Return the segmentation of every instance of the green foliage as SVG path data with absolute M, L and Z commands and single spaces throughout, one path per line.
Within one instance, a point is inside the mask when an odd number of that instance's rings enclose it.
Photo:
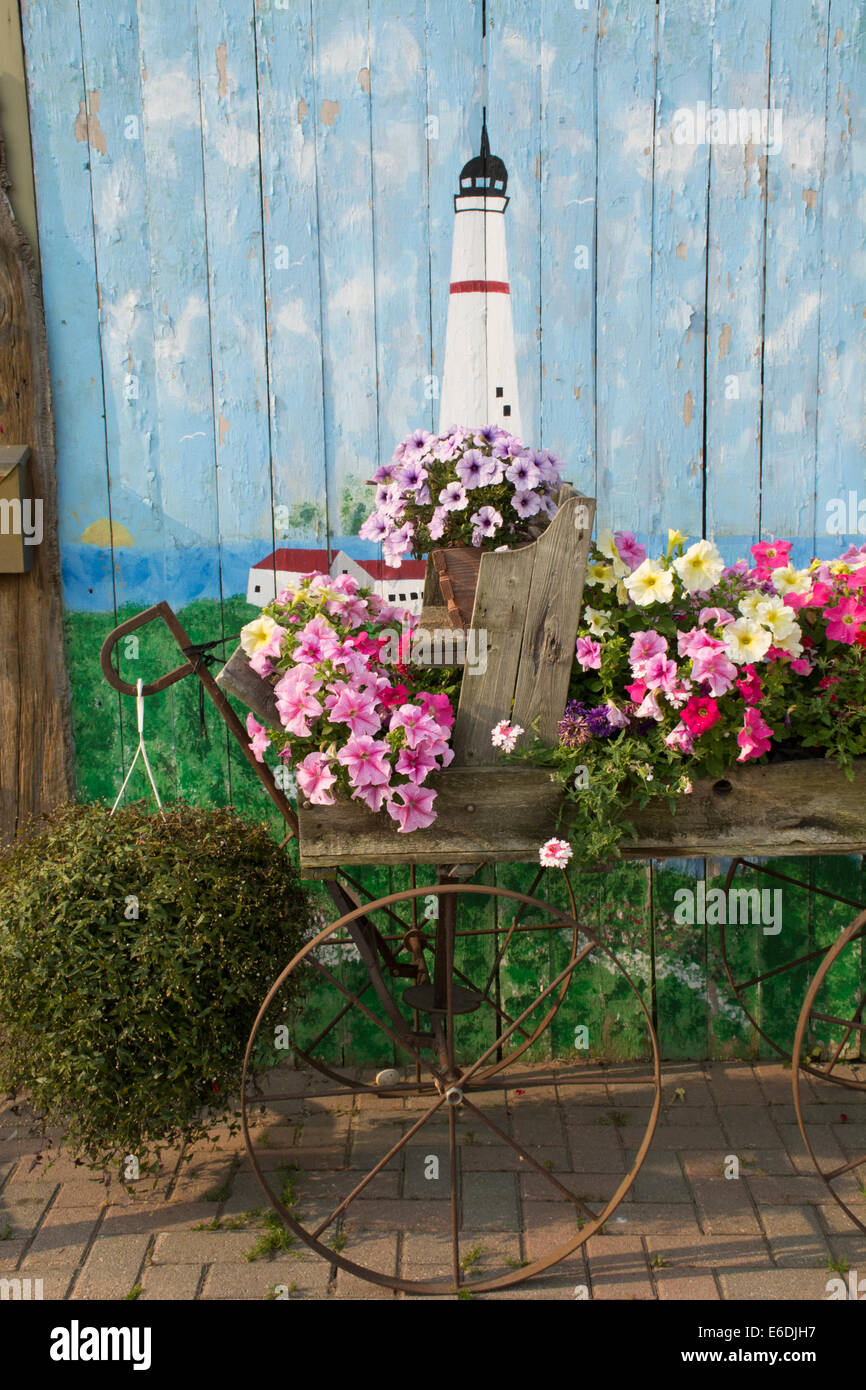
M 256 1012 L 280 965 L 294 954 L 312 927 L 310 902 L 294 868 L 262 825 L 246 822 L 230 811 L 176 806 L 163 819 L 134 804 L 110 816 L 106 807 L 68 804 L 20 839 L 0 864 L 0 1089 L 25 1093 L 46 1122 L 64 1126 L 75 1153 L 104 1168 L 135 1154 L 141 1171 L 156 1169 L 161 1148 L 204 1137 L 215 1122 L 231 1119 L 249 1032 Z M 294 1000 L 287 992 L 281 1001 L 287 1009 Z

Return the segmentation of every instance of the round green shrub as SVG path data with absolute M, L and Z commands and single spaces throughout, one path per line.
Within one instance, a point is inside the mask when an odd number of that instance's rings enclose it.
M 180 806 L 167 810 L 165 820 L 135 804 L 110 815 L 106 807 L 70 804 L 48 817 L 0 859 L 0 1091 L 25 1094 L 37 1115 L 65 1130 L 66 1142 L 80 1156 L 105 1168 L 135 1154 L 142 1171 L 156 1165 L 160 1148 L 202 1138 L 214 1124 L 229 1117 L 239 1092 L 243 1056 L 253 1019 L 275 977 L 314 928 L 310 900 L 293 865 L 262 826 L 245 821 L 229 811 Z

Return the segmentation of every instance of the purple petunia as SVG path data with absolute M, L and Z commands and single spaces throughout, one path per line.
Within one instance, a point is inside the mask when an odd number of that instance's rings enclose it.
M 517 491 L 528 491 L 538 486 L 541 481 L 541 475 L 538 468 L 528 454 L 520 454 L 505 471 L 505 477 L 511 482 Z
M 542 505 L 541 500 L 537 493 L 529 490 L 516 491 L 511 501 L 511 505 L 521 519 L 525 519 L 538 513 Z
M 456 472 L 467 491 L 478 487 L 482 482 L 485 470 L 485 465 L 487 461 L 478 449 L 469 449 L 456 464 Z

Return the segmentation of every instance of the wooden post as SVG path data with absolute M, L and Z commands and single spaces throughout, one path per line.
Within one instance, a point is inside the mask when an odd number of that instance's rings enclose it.
M 29 446 L 30 495 L 42 503 L 42 541 L 34 547 L 33 566 L 24 574 L 0 574 L 0 844 L 8 843 L 30 814 L 49 809 L 71 796 L 74 785 L 73 750 L 69 712 L 69 689 L 64 650 L 56 501 L 54 429 L 44 317 L 33 254 L 9 203 L 4 144 L 0 135 L 0 444 Z

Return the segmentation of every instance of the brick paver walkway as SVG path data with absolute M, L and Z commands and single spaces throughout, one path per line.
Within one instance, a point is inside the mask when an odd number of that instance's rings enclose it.
M 790 1070 L 778 1064 L 691 1064 L 665 1067 L 661 1115 L 653 1146 L 636 1182 L 605 1228 L 583 1250 L 525 1285 L 476 1298 L 573 1299 L 577 1288 L 593 1299 L 825 1299 L 833 1265 L 866 1272 L 866 1237 L 850 1223 L 813 1170 L 794 1119 Z M 173 1154 L 154 1191 L 151 1179 L 132 1189 L 95 1179 L 61 1152 L 54 1165 L 36 1159 L 36 1142 L 26 1117 L 7 1104 L 0 1106 L 0 1278 L 42 1278 L 45 1299 L 123 1299 L 139 1289 L 141 1299 L 263 1299 L 278 1296 L 301 1299 L 393 1298 L 401 1296 L 341 1272 L 303 1245 L 274 1250 L 275 1232 L 241 1140 L 225 1134 L 187 1154 Z M 262 1167 L 293 1186 L 306 1214 L 330 1210 L 383 1152 L 383 1132 L 392 1143 L 415 1119 L 420 1102 L 396 1100 L 372 1115 L 368 1099 L 351 1111 L 344 1097 L 304 1102 L 302 1091 L 322 1083 L 295 1072 L 298 1098 L 268 1107 L 255 1136 Z M 630 1066 L 610 1066 L 604 1087 L 583 1087 L 577 1100 L 553 1087 L 504 1092 L 496 1103 L 496 1121 L 566 1183 L 577 1171 L 588 1202 L 607 1196 L 629 1165 L 643 1128 Z M 474 1134 L 461 1117 L 464 1217 L 460 1243 L 472 1275 L 528 1259 L 574 1231 L 574 1210 L 542 1176 L 507 1158 L 492 1159 L 487 1134 Z M 447 1161 L 447 1125 L 420 1135 L 401 1171 L 384 1171 L 352 1205 L 344 1227 L 345 1253 L 374 1268 L 416 1279 L 428 1278 L 448 1244 L 447 1182 L 432 1188 L 421 1170 L 432 1153 Z M 866 1152 L 866 1094 L 818 1083 L 807 1086 L 807 1110 L 815 1150 L 829 1165 Z M 840 1183 L 845 1200 L 866 1220 L 866 1193 L 852 1174 Z M 739 1178 L 725 1177 L 731 1155 L 739 1159 Z M 866 1064 L 854 1072 L 866 1081 Z

